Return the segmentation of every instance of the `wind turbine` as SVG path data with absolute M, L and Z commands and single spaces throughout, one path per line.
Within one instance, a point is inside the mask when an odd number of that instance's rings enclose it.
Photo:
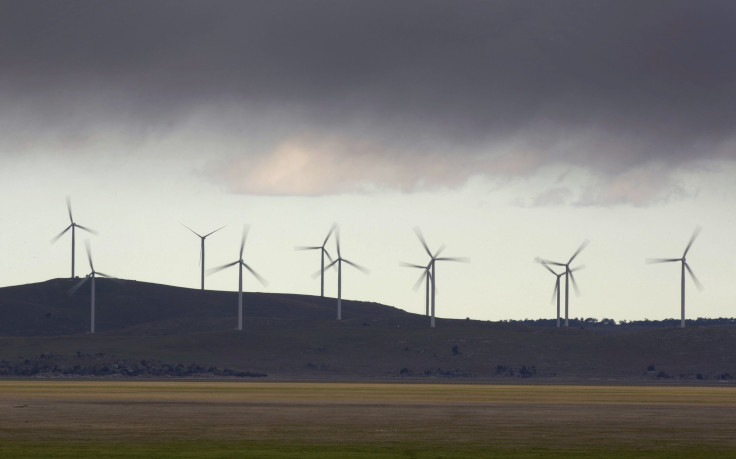
M 407 267 L 416 268 L 424 270 L 415 284 L 412 290 L 416 291 L 424 280 L 426 289 L 426 300 L 425 315 L 428 316 L 430 315 L 430 283 L 432 276 L 431 272 L 432 262 L 431 262 L 425 266 L 420 265 L 401 262 L 399 266 Z
M 414 230 L 416 234 L 427 253 L 431 257 L 428 266 L 431 266 L 431 319 L 430 324 L 431 328 L 435 328 L 435 298 L 436 288 L 435 290 L 436 282 L 436 261 L 447 261 L 468 262 L 471 260 L 466 257 L 439 257 L 439 254 L 444 250 L 445 246 L 441 246 L 433 255 L 429 248 L 419 228 L 415 226 Z
M 336 224 L 333 224 L 328 233 L 321 246 L 299 246 L 295 247 L 295 250 L 321 250 L 321 268 L 320 272 L 321 276 L 321 297 L 324 297 L 324 282 L 325 260 L 325 254 L 328 258 L 332 263 L 333 262 L 332 258 L 325 247 L 330 237 L 336 228 Z
M 243 257 L 244 248 L 248 232 L 248 226 L 246 225 L 243 230 L 239 254 L 239 259 L 233 262 L 208 270 L 209 274 L 215 273 L 231 266 L 238 265 L 239 271 L 238 311 L 238 323 L 237 330 L 242 331 L 243 325 L 242 287 L 243 285 L 243 267 L 245 267 L 262 285 L 267 286 L 268 282 L 261 276 L 252 269 L 249 265 L 244 262 Z
M 686 257 L 694 241 L 702 229 L 698 226 L 695 229 L 685 249 L 681 258 L 661 259 L 663 258 L 647 259 L 647 263 L 681 262 L 681 328 L 685 328 L 685 271 L 687 270 L 696 286 L 699 290 L 703 289 L 702 285 L 694 274 L 686 260 Z
M 95 270 L 93 264 L 89 240 L 85 240 L 85 246 L 91 271 L 88 275 L 70 289 L 68 293 L 70 295 L 74 294 L 84 283 L 91 279 L 91 306 L 90 333 L 95 334 L 95 297 L 96 293 L 95 286 L 95 280 L 97 276 L 109 278 L 114 278 L 111 276 Z
M 565 297 L 565 327 L 569 327 L 569 283 L 572 279 L 573 286 L 577 294 L 579 290 L 576 282 L 572 273 L 582 268 L 583 267 L 578 267 L 571 269 L 570 265 L 573 261 L 588 244 L 590 241 L 586 239 L 579 247 L 570 258 L 567 263 L 556 262 L 552 261 L 539 259 L 543 264 L 549 264 L 565 267 L 565 276 L 566 280 L 565 285 L 566 290 Z
M 549 271 L 556 276 L 556 281 L 552 300 L 556 294 L 557 304 L 557 320 L 556 324 L 558 329 L 560 326 L 560 278 L 567 275 L 567 269 L 561 273 L 557 273 L 551 268 L 549 266 L 546 261 L 537 258 L 536 261 L 540 263 Z M 579 266 L 571 269 L 570 271 L 573 272 L 583 269 L 583 266 Z
M 93 234 L 98 234 L 96 231 L 84 226 L 76 224 L 73 219 L 71 207 L 70 199 L 67 195 L 66 201 L 68 212 L 70 220 L 70 225 L 67 227 L 50 241 L 53 244 L 67 232 L 71 229 L 72 233 L 71 248 L 71 278 L 74 278 L 75 270 L 75 229 L 78 228 Z
M 343 262 L 354 267 L 359 270 L 367 274 L 369 273 L 369 270 L 357 264 L 342 257 L 340 247 L 340 239 L 339 228 L 335 233 L 336 242 L 337 258 L 319 272 L 315 273 L 314 277 L 318 275 L 336 264 L 338 269 L 338 286 L 337 309 L 337 320 L 341 320 L 341 267 Z
M 201 235 L 193 230 L 182 223 L 182 227 L 183 226 L 201 239 L 200 257 L 201 271 L 201 290 L 204 290 L 205 270 L 205 239 L 212 234 L 220 230 L 225 227 L 225 225 L 205 235 Z

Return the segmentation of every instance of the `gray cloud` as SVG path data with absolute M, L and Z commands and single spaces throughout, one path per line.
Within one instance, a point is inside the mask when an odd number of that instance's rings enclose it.
M 178 1 L 0 2 L 0 61 L 4 63 L 0 84 L 2 150 L 19 152 L 35 142 L 75 146 L 110 130 L 131 139 L 177 130 L 194 116 L 208 114 L 200 128 L 243 138 L 244 148 L 218 163 L 256 157 L 266 172 L 293 139 L 311 138 L 310 144 L 364 145 L 368 138 L 375 152 L 330 152 L 366 165 L 372 153 L 379 159 L 363 180 L 410 190 L 431 178 L 450 185 L 476 172 L 492 175 L 527 175 L 546 165 L 561 163 L 580 166 L 624 187 L 634 170 L 665 161 L 670 169 L 707 157 L 734 160 L 733 135 L 736 119 L 736 4 L 729 1 L 418 1 Z M 445 156 L 443 164 L 457 171 L 423 177 L 406 166 L 423 157 Z M 632 202 L 645 193 L 643 186 L 638 191 L 601 193 L 601 200 Z M 336 189 L 288 191 L 272 185 L 259 191 L 269 193 L 328 193 L 351 187 L 347 184 Z M 260 192 L 233 181 L 232 190 Z

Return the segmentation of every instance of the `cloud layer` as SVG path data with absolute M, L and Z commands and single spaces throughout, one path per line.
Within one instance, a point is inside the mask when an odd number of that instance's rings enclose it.
M 453 186 L 478 173 L 493 176 L 529 175 L 548 165 L 566 164 L 587 169 L 607 183 L 596 199 L 609 202 L 643 202 L 671 186 L 666 176 L 678 167 L 703 159 L 736 159 L 733 138 L 736 118 L 736 5 L 729 1 L 554 1 L 400 1 L 265 1 L 157 2 L 8 2 L 0 15 L 2 75 L 0 85 L 2 152 L 10 156 L 38 144 L 71 148 L 113 132 L 113 138 L 134 140 L 186 128 L 223 136 L 243 145 L 239 150 L 215 152 L 211 172 L 221 170 L 234 192 L 275 194 L 321 194 L 387 187 L 405 190 L 436 186 Z M 557 191 L 539 202 L 558 202 L 565 193 Z M 205 122 L 197 127 L 190 120 L 205 113 Z M 665 178 L 651 181 L 653 167 Z

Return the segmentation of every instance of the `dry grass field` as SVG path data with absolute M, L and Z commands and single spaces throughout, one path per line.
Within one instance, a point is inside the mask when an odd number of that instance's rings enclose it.
M 244 457 L 492 457 L 497 456 L 542 457 L 663 457 L 736 456 L 736 387 L 515 385 L 299 383 L 180 381 L 32 381 L 0 381 L 0 457 Z

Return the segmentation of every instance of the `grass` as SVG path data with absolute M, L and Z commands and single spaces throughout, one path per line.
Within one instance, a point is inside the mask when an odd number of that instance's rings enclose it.
M 327 457 L 418 457 L 585 457 L 692 457 L 705 454 L 736 455 L 736 390 L 731 387 L 708 387 L 403 384 L 222 382 L 208 381 L 0 381 L 0 457 Z

